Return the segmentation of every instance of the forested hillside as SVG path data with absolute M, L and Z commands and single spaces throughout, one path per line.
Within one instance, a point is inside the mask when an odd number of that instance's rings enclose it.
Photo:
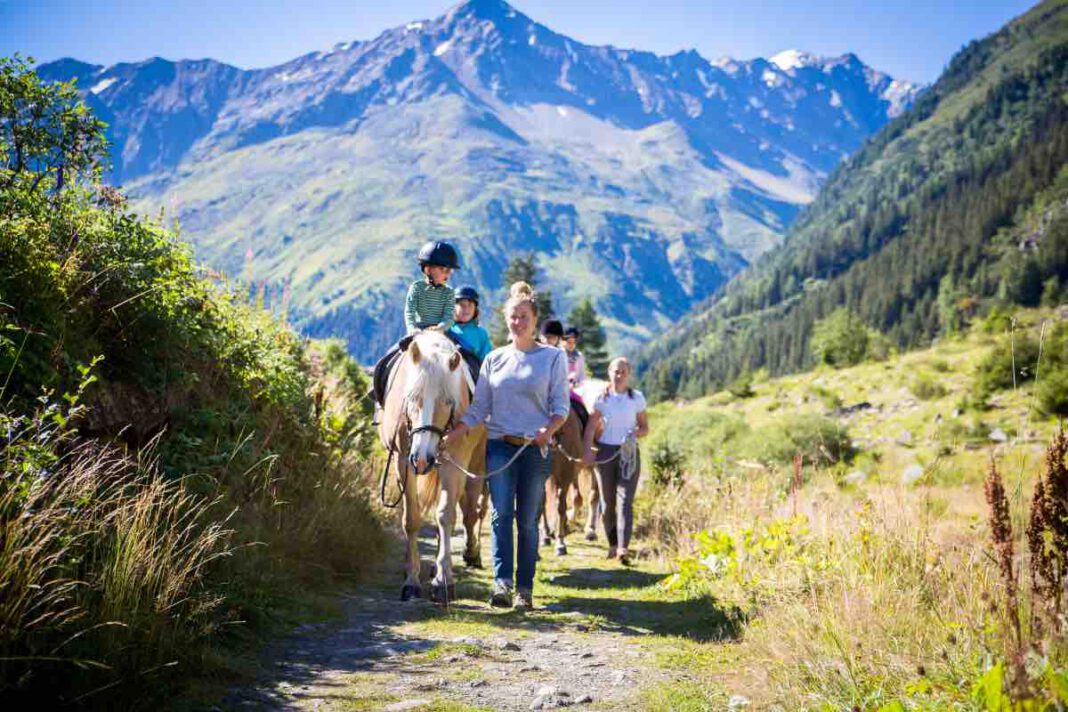
M 956 330 L 977 314 L 1000 304 L 1053 304 L 1063 299 L 1068 278 L 1068 174 L 1063 170 L 1068 153 L 1068 4 L 1059 0 L 1041 4 L 994 35 L 963 48 L 934 86 L 908 112 L 892 122 L 834 172 L 812 206 L 802 214 L 782 246 L 727 285 L 706 308 L 654 343 L 641 357 L 647 387 L 656 398 L 704 394 L 748 371 L 764 367 L 773 373 L 793 372 L 818 360 L 809 345 L 815 324 L 843 307 L 899 348 L 911 348 Z

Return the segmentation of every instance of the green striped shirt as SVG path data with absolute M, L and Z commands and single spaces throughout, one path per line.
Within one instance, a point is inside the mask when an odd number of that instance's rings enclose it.
M 447 285 L 433 285 L 426 279 L 413 282 L 408 289 L 405 305 L 405 325 L 408 334 L 440 324 L 445 331 L 452 327 L 454 320 L 455 291 Z

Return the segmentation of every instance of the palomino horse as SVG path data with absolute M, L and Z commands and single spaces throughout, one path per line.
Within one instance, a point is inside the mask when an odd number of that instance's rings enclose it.
M 479 538 L 475 528 L 479 517 L 478 506 L 483 484 L 481 480 L 469 479 L 456 465 L 470 469 L 485 455 L 485 427 L 473 428 L 459 439 L 449 439 L 442 452 L 442 436 L 470 405 L 471 392 L 462 357 L 455 345 L 441 333 L 427 331 L 417 335 L 394 367 L 387 387 L 379 434 L 384 447 L 398 454 L 396 465 L 398 482 L 402 483 L 404 527 L 407 539 L 406 575 L 400 599 L 405 601 L 422 595 L 418 546 L 418 534 L 424 519 L 436 508 L 438 531 L 438 549 L 435 574 L 432 581 L 432 600 L 445 604 L 454 596 L 455 588 L 451 560 L 451 540 L 458 502 L 463 505 L 467 541 L 463 558 L 470 564 L 479 562 Z

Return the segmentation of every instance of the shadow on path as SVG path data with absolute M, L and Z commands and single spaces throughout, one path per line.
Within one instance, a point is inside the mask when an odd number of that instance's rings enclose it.
M 653 586 L 663 579 L 664 575 L 631 568 L 620 568 L 613 570 L 609 570 L 593 568 L 576 568 L 550 578 L 550 582 L 554 585 L 573 589 L 584 590 L 642 588 Z

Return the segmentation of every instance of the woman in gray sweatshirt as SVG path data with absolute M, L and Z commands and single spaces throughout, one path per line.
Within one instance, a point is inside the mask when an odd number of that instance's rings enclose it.
M 487 472 L 503 470 L 489 478 L 488 483 L 493 506 L 491 543 L 495 582 L 490 602 L 492 606 L 505 607 L 512 605 L 512 588 L 515 581 L 515 608 L 525 611 L 533 607 L 532 590 L 538 552 L 537 518 L 544 499 L 545 483 L 550 473 L 551 456 L 548 450 L 553 435 L 565 422 L 569 409 L 567 357 L 561 349 L 541 344 L 535 340 L 538 312 L 531 286 L 517 281 L 505 306 L 511 344 L 491 351 L 483 362 L 472 403 L 450 435 L 462 435 L 467 429 L 484 423 L 488 429 Z M 518 533 L 516 554 L 513 558 L 512 534 L 514 520 Z

